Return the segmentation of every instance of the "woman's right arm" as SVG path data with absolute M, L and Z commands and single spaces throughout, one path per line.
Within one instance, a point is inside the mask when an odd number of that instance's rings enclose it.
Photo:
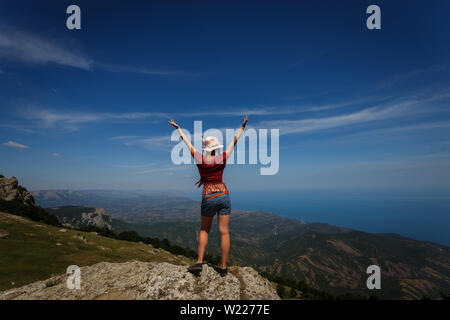
M 226 157 L 228 158 L 232 152 L 234 148 L 235 145 L 241 136 L 243 132 L 248 121 L 248 115 L 246 115 L 240 129 L 233 139 L 233 140 L 227 147 L 225 153 L 226 151 Z
M 188 147 L 192 156 L 194 156 L 194 155 L 196 151 L 195 147 L 193 146 L 189 140 L 188 140 L 178 124 L 175 122 L 176 121 L 172 119 L 168 122 L 177 129 L 182 139 Z

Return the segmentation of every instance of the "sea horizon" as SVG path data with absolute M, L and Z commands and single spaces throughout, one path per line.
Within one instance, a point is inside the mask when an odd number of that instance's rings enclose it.
M 429 241 L 444 245 L 450 246 L 450 235 L 447 231 L 450 224 L 450 190 L 416 189 L 329 189 L 270 190 L 236 190 L 230 188 L 231 205 L 232 209 L 248 211 L 261 211 L 275 214 L 280 216 L 304 221 L 310 223 L 327 223 L 331 225 L 353 229 L 359 231 L 374 233 L 392 233 L 422 241 Z M 136 192 L 136 197 L 154 194 L 185 197 L 200 202 L 201 198 L 201 190 L 189 191 L 172 190 L 118 189 L 76 189 L 68 188 L 58 189 L 35 189 L 30 192 L 65 190 L 92 192 L 114 192 L 116 196 L 127 196 L 131 193 Z
M 318 222 L 373 233 L 394 233 L 421 241 L 429 241 L 450 246 L 450 235 L 447 231 L 450 224 L 450 192 L 420 189 L 412 190 L 330 190 L 316 189 L 314 190 L 286 190 L 230 191 L 232 209 L 251 211 L 262 211 L 276 214 L 284 217 L 297 219 L 311 223 Z M 190 194 L 189 197 L 193 199 L 199 199 L 198 194 Z

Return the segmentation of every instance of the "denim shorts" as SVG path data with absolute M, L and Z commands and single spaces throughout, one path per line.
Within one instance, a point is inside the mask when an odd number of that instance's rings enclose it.
M 216 212 L 219 215 L 227 215 L 231 213 L 231 203 L 230 198 L 228 193 L 208 199 L 202 199 L 201 208 L 201 216 L 211 217 L 215 216 Z M 204 196 L 209 196 L 222 192 L 217 192 Z

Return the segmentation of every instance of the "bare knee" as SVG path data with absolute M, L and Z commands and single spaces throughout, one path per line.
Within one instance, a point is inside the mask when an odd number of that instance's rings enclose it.
M 229 234 L 229 231 L 228 227 L 219 227 L 219 232 L 221 236 L 225 236 Z

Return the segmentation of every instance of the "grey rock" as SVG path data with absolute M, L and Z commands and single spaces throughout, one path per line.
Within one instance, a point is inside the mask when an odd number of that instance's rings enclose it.
M 7 239 L 9 235 L 9 232 L 6 230 L 0 229 L 0 239 Z
M 253 269 L 249 267 L 230 267 L 228 275 L 223 278 L 209 266 L 204 265 L 200 276 L 195 277 L 187 271 L 187 266 L 181 266 L 167 263 L 131 261 L 123 263 L 111 263 L 103 262 L 91 266 L 81 267 L 81 289 L 68 289 L 66 284 L 69 275 L 61 275 L 43 281 L 39 281 L 22 287 L 0 292 L 0 300 L 11 299 L 65 300 L 70 299 L 81 300 L 104 299 L 112 300 L 119 299 L 155 300 L 190 299 L 200 300 L 209 299 L 215 300 L 246 299 L 257 300 L 262 299 L 279 300 L 274 284 L 262 277 Z
M 96 209 L 92 212 L 83 212 L 81 218 L 81 225 L 92 225 L 101 228 L 106 228 L 110 230 L 112 230 L 112 226 L 111 225 L 112 221 L 112 217 L 108 214 L 104 208 L 94 208 Z
M 8 201 L 12 201 L 14 200 L 22 202 L 27 205 L 31 205 L 31 206 L 35 204 L 34 199 L 31 194 L 24 187 L 19 186 L 17 178 L 15 177 L 8 178 L 0 175 L 0 199 Z
M 85 237 L 79 234 L 72 236 L 72 238 L 77 239 L 85 243 L 87 243 L 87 241 Z

